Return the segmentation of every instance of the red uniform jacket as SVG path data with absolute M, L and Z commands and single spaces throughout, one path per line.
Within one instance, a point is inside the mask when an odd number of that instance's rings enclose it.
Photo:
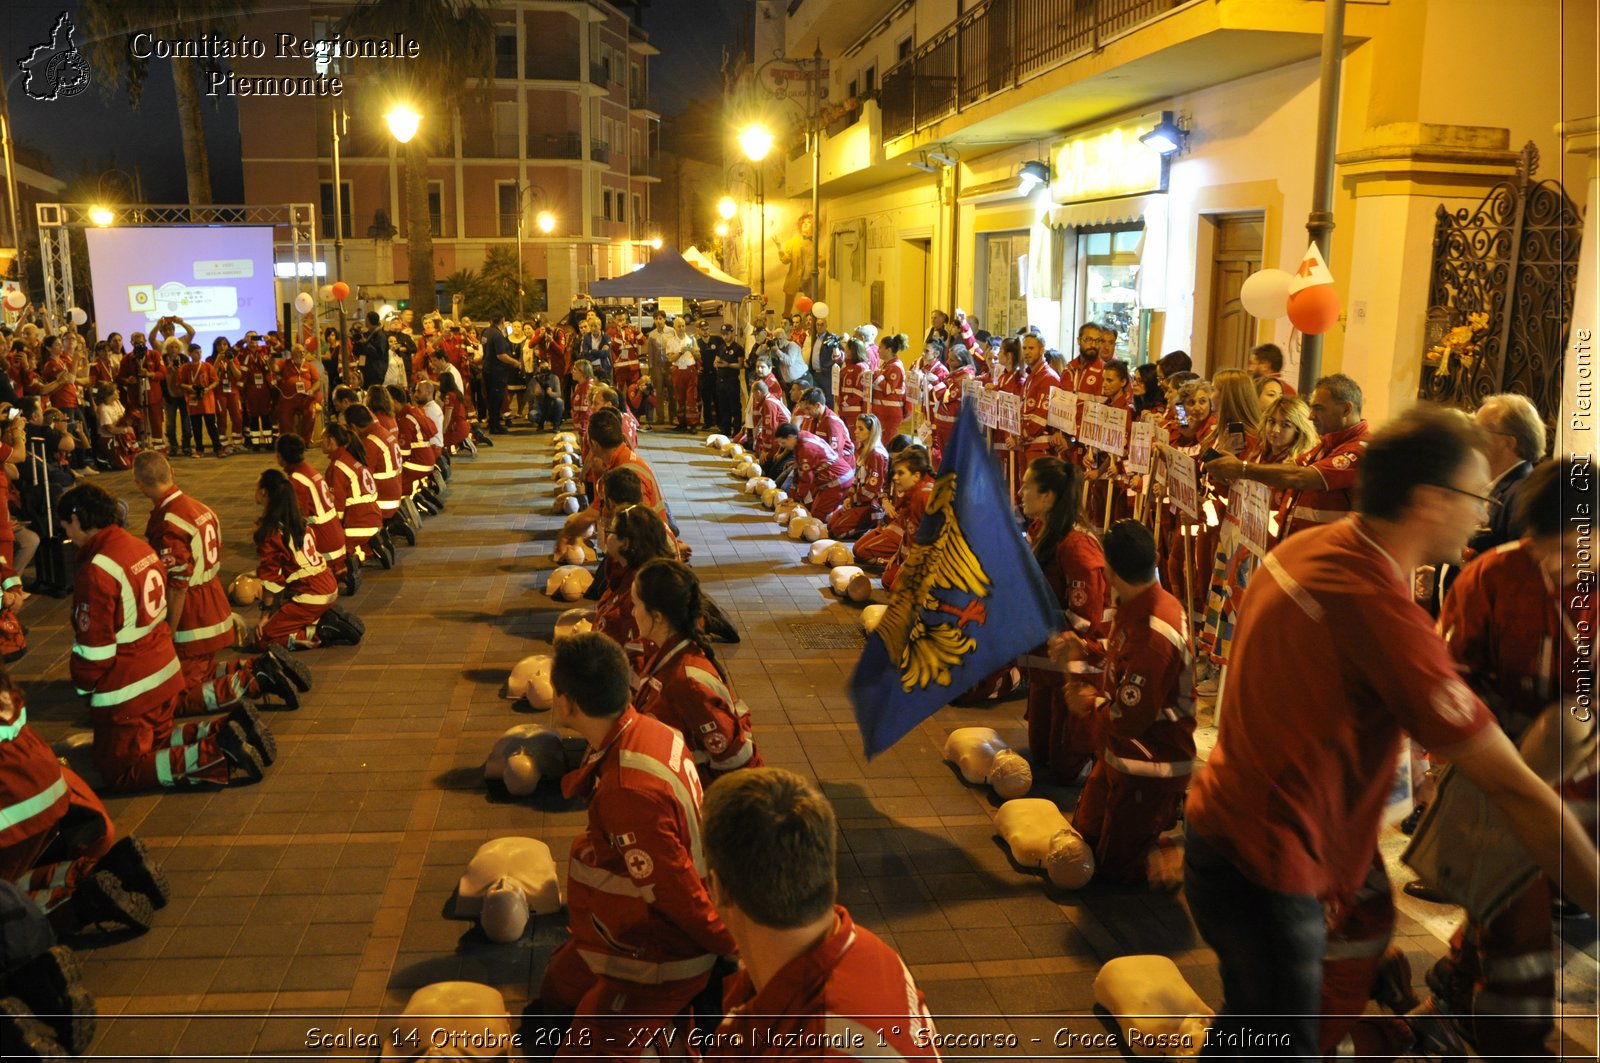
M 642 492 L 642 503 L 657 513 L 662 519 L 663 523 L 667 524 L 667 512 L 658 483 L 650 466 L 624 442 L 606 460 L 596 487 L 596 505 L 604 498 L 603 487 L 604 474 L 614 469 L 626 467 L 632 469 L 640 479 Z
M 724 1004 L 727 1014 L 707 1048 L 707 1058 L 860 1058 L 883 1055 L 899 1059 L 939 1059 L 933 1043 L 936 1029 L 924 997 L 896 951 L 867 929 L 855 925 L 844 906 L 835 905 L 836 928 L 817 946 L 787 963 L 758 993 L 743 967 L 724 984 Z M 850 1034 L 859 1035 L 860 1048 L 834 1047 L 827 1039 Z
M 333 492 L 324 478 L 307 463 L 303 462 L 286 470 L 295 492 L 302 516 L 313 535 L 318 551 L 329 564 L 339 568 L 347 552 L 346 538 Z
M 302 605 L 317 606 L 329 605 L 338 599 L 338 583 L 317 550 L 312 533 L 308 529 L 301 543 L 291 548 L 281 531 L 274 531 L 258 547 L 258 575 L 265 589 L 278 596 L 280 603 L 291 601 Z
M 442 403 L 447 419 L 444 436 L 445 446 L 456 447 L 463 443 L 471 434 L 471 422 L 460 394 L 456 392 L 444 394 Z
M 430 417 L 419 407 L 413 404 L 407 404 L 401 408 L 398 422 L 401 433 L 401 443 L 404 469 L 421 476 L 426 476 L 438 461 L 438 453 L 430 442 L 438 428 Z
M 959 416 L 967 381 L 974 379 L 975 371 L 971 366 L 964 366 L 958 369 L 943 382 L 937 403 L 932 408 L 934 448 L 938 452 L 946 444 Z
M 682 735 L 667 724 L 629 708 L 625 709 L 598 748 L 591 750 L 584 764 L 563 778 L 563 793 L 570 798 L 589 795 L 586 831 L 574 838 L 570 858 L 567 902 L 571 937 L 583 961 L 597 975 L 651 985 L 696 978 L 710 970 L 717 955 L 731 954 L 736 946 L 714 911 L 704 885 L 705 863 L 699 840 L 700 781 Z
M 635 571 L 622 559 L 619 553 L 612 552 L 603 560 L 597 573 L 597 578 L 604 577 L 606 589 L 596 603 L 594 627 L 625 648 L 639 641 L 639 630 L 633 611 L 632 585 Z
M 1354 496 L 1359 464 L 1365 451 L 1369 432 L 1368 422 L 1362 420 L 1352 427 L 1323 437 L 1316 448 L 1299 459 L 1299 464 L 1317 469 L 1325 482 L 1325 490 L 1303 490 L 1295 493 L 1284 530 L 1284 537 L 1308 527 L 1336 522 L 1354 509 Z
M 764 461 L 769 459 L 775 446 L 775 433 L 778 427 L 790 421 L 791 415 L 787 405 L 775 394 L 769 393 L 761 408 L 752 411 L 755 428 L 755 444 L 753 452 L 758 459 Z
M 682 733 L 698 770 L 702 786 L 708 786 L 721 775 L 740 768 L 761 766 L 763 762 L 754 742 L 749 709 L 732 691 L 700 648 L 685 638 L 672 646 L 660 649 L 640 671 L 641 683 L 634 700 L 634 707 L 641 713 L 664 721 Z
M 383 517 L 378 505 L 378 488 L 370 470 L 365 464 L 358 462 L 347 450 L 341 449 L 333 454 L 324 476 L 346 535 L 358 535 L 363 539 L 382 527 Z
M 216 367 L 211 363 L 189 361 L 178 368 L 178 377 L 187 411 L 192 414 L 213 414 L 217 411 L 215 389 L 219 381 Z
M 0 724 L 0 824 L 0 875 L 13 882 L 28 873 L 47 843 L 44 835 L 53 830 L 67 812 L 70 801 L 68 780 L 53 750 L 28 726 L 22 691 L 12 688 L 12 714 Z
M 1105 639 L 1112 617 L 1111 592 L 1104 568 L 1104 557 L 1098 540 L 1091 534 L 1073 529 L 1059 541 L 1050 562 L 1043 566 L 1044 578 L 1064 612 L 1068 628 L 1091 643 Z
M 118 526 L 99 530 L 77 553 L 73 614 L 75 637 L 69 670 L 77 692 L 89 698 L 91 708 L 108 709 L 116 717 L 141 715 L 149 708 L 180 697 L 185 686 L 169 630 L 166 624 L 166 576 L 160 559 L 148 545 Z
M 302 395 L 318 396 L 319 392 L 320 375 L 315 363 L 309 360 L 298 365 L 293 357 L 283 359 L 277 366 L 277 389 L 280 396 L 287 399 Z
M 166 389 L 166 370 L 162 354 L 158 349 L 148 348 L 144 356 L 144 368 L 149 387 L 147 395 L 147 402 L 152 405 L 164 402 Z M 16 383 L 20 389 L 23 382 L 19 379 Z
M 148 394 L 143 388 L 139 372 L 143 364 L 143 359 L 131 354 L 125 354 L 117 370 L 116 379 L 124 405 L 129 411 L 144 410 L 149 402 Z M 19 395 L 22 388 L 18 387 Z
M 366 464 L 376 485 L 378 506 L 386 515 L 399 509 L 402 493 L 400 470 L 402 460 L 399 445 L 393 433 L 379 420 L 375 420 L 372 424 L 360 430 L 364 445 Z
M 824 406 L 821 414 L 809 429 L 816 435 L 826 440 L 837 453 L 853 460 L 855 448 L 851 430 L 832 409 Z
M 1269 553 L 1250 582 L 1232 649 L 1233 669 L 1225 686 L 1219 716 L 1227 720 L 1205 770 L 1194 778 L 1185 807 L 1190 828 L 1223 853 L 1250 880 L 1279 892 L 1349 901 L 1366 877 L 1393 779 L 1401 731 L 1449 760 L 1499 733 L 1488 710 L 1459 677 L 1457 664 L 1413 599 L 1410 579 L 1354 517 L 1292 536 Z
M 69 356 L 47 360 L 40 370 L 41 383 L 50 384 L 65 377 L 66 383 L 49 396 L 49 404 L 53 407 L 64 410 L 78 407 L 80 403 L 73 367 L 73 359 Z
M 839 393 L 836 399 L 840 415 L 847 426 L 853 431 L 857 419 L 869 409 L 869 389 L 871 382 L 870 372 L 864 363 L 849 363 L 841 367 Z
M 186 588 L 182 613 L 172 639 L 182 657 L 210 657 L 234 644 L 232 609 L 220 579 L 220 521 L 210 508 L 174 487 L 152 508 L 145 537 L 161 559 L 169 586 Z
M 1578 632 L 1593 632 L 1597 624 L 1595 594 L 1556 587 L 1519 540 L 1497 547 L 1466 566 L 1451 587 L 1441 609 L 1437 626 L 1455 659 L 1463 666 L 1468 681 L 1494 712 L 1506 733 L 1516 739 L 1545 708 L 1565 695 L 1577 695 L 1580 670 L 1572 665 L 1581 660 Z
M 1191 774 L 1195 754 L 1191 656 L 1186 645 L 1184 606 L 1157 583 L 1133 598 L 1120 602 L 1107 644 L 1101 683 L 1102 702 L 1096 713 L 1103 716 L 1104 758 L 1107 767 L 1130 775 L 1167 778 Z
M 1049 432 L 1048 417 L 1051 390 L 1062 386 L 1059 375 L 1042 359 L 1037 367 L 1028 372 L 1023 390 L 1023 402 L 1021 422 L 1021 438 L 1019 442 L 1023 449 L 1034 451 L 1036 457 L 1047 448 L 1047 437 Z
M 846 504 L 850 506 L 877 506 L 881 504 L 883 492 L 888 482 L 890 459 L 887 451 L 881 444 L 857 459 L 856 475 L 851 494 Z
M 794 495 L 809 507 L 818 495 L 831 488 L 846 487 L 854 483 L 855 469 L 851 456 L 838 452 L 827 440 L 801 429 L 794 450 L 795 460 Z
M 1088 358 L 1080 354 L 1067 363 L 1062 379 L 1062 386 L 1083 396 L 1083 401 L 1098 403 L 1103 402 L 1102 389 L 1104 363 L 1097 354 L 1094 358 Z
M 893 421 L 910 413 L 909 398 L 907 392 L 905 366 L 897 358 L 886 361 L 873 380 L 871 410 L 881 418 L 887 417 Z

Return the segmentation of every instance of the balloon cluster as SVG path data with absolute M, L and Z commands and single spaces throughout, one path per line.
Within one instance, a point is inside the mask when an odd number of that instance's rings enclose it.
M 1249 276 L 1241 287 L 1239 298 L 1245 310 L 1257 319 L 1272 320 L 1287 316 L 1295 328 L 1305 335 L 1319 335 L 1328 331 L 1337 323 L 1342 308 L 1332 277 L 1319 251 L 1313 244 L 1296 273 L 1275 269 L 1263 269 Z

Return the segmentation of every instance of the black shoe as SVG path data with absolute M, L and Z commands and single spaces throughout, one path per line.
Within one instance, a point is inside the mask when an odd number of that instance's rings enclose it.
M 312 687 L 312 673 L 310 668 L 295 657 L 293 653 L 284 646 L 275 643 L 268 646 L 266 654 L 286 676 L 299 692 L 308 692 Z
M 146 931 L 153 924 L 154 910 L 150 899 L 143 894 L 126 890 L 111 871 L 99 871 L 80 882 L 71 897 L 76 913 L 84 924 L 107 922 L 118 922 L 131 929 Z
M 415 507 L 423 514 L 427 516 L 432 516 L 437 515 L 442 511 L 442 507 L 419 493 L 414 500 Z
M 1429 903 L 1448 905 L 1457 903 L 1442 894 L 1437 890 L 1419 880 L 1415 880 L 1405 884 L 1403 890 L 1407 895 Z
M 1422 817 L 1426 812 L 1428 807 L 1426 803 L 1416 804 L 1413 809 L 1398 825 L 1400 832 L 1408 836 L 1412 835 L 1416 829 Z
M 342 596 L 353 596 L 359 591 L 361 583 L 361 564 L 352 551 L 347 555 L 346 564 L 346 570 L 341 590 Z
M 231 718 L 216 734 L 216 740 L 230 765 L 241 770 L 247 781 L 256 782 L 264 778 L 267 764 L 263 752 L 254 742 L 251 735 L 237 718 Z
M 124 836 L 95 864 L 94 871 L 109 870 L 126 888 L 143 894 L 150 900 L 153 908 L 159 910 L 168 904 L 171 894 L 170 882 L 160 867 L 153 859 L 143 842 L 132 836 Z
M 701 627 L 706 636 L 730 643 L 740 643 L 740 637 L 731 620 L 721 608 L 708 598 L 702 601 L 702 616 Z
M 297 710 L 300 705 L 297 686 L 279 665 L 275 658 L 269 653 L 256 658 L 252 663 L 253 676 L 261 697 L 277 696 L 288 710 Z
M 417 542 L 417 534 L 414 528 L 403 518 L 397 518 L 392 522 L 393 527 L 388 530 L 392 533 L 396 533 L 407 542 L 408 546 L 414 547 Z
M 386 570 L 392 569 L 397 563 L 392 540 L 385 531 L 373 537 L 371 541 L 376 555 L 382 568 Z
M 97 1012 L 93 997 L 82 984 L 80 966 L 72 949 L 58 944 L 7 975 L 7 985 L 17 990 L 18 997 L 37 1016 L 43 1016 L 63 1048 L 73 1055 L 81 1055 L 88 1050 L 95 1031 Z
M 228 725 L 237 724 L 243 732 L 246 738 L 259 755 L 263 765 L 270 765 L 275 762 L 278 751 L 275 737 L 256 709 L 246 701 L 235 707 L 227 718 Z
M 77 1054 L 70 1052 L 58 1039 L 54 1028 L 36 1015 L 18 996 L 0 997 L 0 1056 L 8 1060 L 23 1059 L 61 1060 Z
M 330 608 L 322 616 L 317 625 L 317 634 L 324 644 L 344 644 L 355 645 L 360 643 L 364 634 L 364 624 L 355 616 L 337 608 Z

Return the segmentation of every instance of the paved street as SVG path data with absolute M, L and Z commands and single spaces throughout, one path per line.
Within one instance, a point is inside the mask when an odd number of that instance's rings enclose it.
M 117 824 L 147 841 L 172 877 L 175 898 L 143 937 L 97 942 L 84 953 L 88 981 L 103 1015 L 95 1053 L 114 1056 L 335 1055 L 305 1048 L 308 1029 L 382 1031 L 416 987 L 450 978 L 483 981 L 501 989 L 514 1015 L 526 1001 L 561 930 L 562 916 L 542 918 L 522 944 L 491 945 L 471 923 L 446 918 L 447 901 L 470 856 L 482 842 L 512 833 L 545 839 L 561 863 L 584 814 L 545 786 L 529 801 L 490 798 L 479 767 L 493 740 L 509 725 L 546 718 L 515 711 L 498 690 L 518 658 L 545 648 L 559 604 L 542 594 L 557 517 L 549 515 L 548 438 L 521 432 L 459 463 L 447 512 L 430 520 L 395 572 L 371 571 L 354 607 L 368 625 L 365 643 L 310 653 L 316 684 L 300 712 L 271 714 L 281 756 L 264 783 L 213 794 L 174 793 L 109 799 Z M 876 761 L 866 763 L 844 686 L 860 644 L 855 609 L 832 600 L 823 570 L 800 564 L 801 547 L 777 535 L 770 514 L 733 490 L 724 462 L 687 437 L 655 434 L 643 438 L 706 587 L 745 634 L 743 644 L 719 650 L 752 713 L 765 761 L 818 778 L 841 818 L 841 898 L 859 920 L 900 949 L 945 1031 L 1015 1031 L 1023 1040 L 1014 1058 L 1046 1058 L 1056 1030 L 1107 1031 L 1115 1025 L 1093 1014 L 1092 977 L 1103 960 L 1133 952 L 1170 954 L 1203 998 L 1220 1001 L 1213 957 L 1194 932 L 1181 899 L 1090 887 L 1074 895 L 1048 893 L 1041 876 L 1015 867 L 991 827 L 996 804 L 988 789 L 969 787 L 939 758 L 944 736 L 956 725 L 986 723 L 1022 745 L 1021 701 L 984 709 L 946 709 Z M 24 609 L 32 650 L 14 671 L 29 693 L 32 724 L 50 741 L 88 724 L 67 683 L 68 602 L 35 597 Z M 224 577 L 252 567 L 253 482 L 266 457 L 179 462 L 179 484 L 219 510 L 226 538 Z M 1417 979 L 1444 947 L 1434 928 L 1402 914 L 1398 940 L 1412 956 Z M 98 481 L 128 498 L 139 530 L 147 508 L 124 473 Z M 1593 1051 L 1593 1022 L 1571 1024 L 1583 1047 Z

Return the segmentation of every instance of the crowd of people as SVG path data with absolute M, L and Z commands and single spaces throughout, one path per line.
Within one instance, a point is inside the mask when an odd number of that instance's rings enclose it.
M 739 1055 L 781 1031 L 813 1039 L 896 1030 L 886 1049 L 904 1058 L 937 1057 L 933 1019 L 900 957 L 837 904 L 833 814 L 814 784 L 764 762 L 755 721 L 714 647 L 739 635 L 707 595 L 638 434 L 715 425 L 895 592 L 965 401 L 1005 395 L 1018 417 L 986 433 L 1041 576 L 1059 611 L 1060 633 L 951 701 L 994 704 L 1022 694 L 1033 777 L 1069 808 L 1104 884 L 1185 889 L 1198 929 L 1219 956 L 1225 995 L 1213 1033 L 1246 1054 L 1312 1056 L 1453 1050 L 1460 1035 L 1491 1059 L 1544 1042 L 1554 1008 L 1549 909 L 1556 896 L 1593 911 L 1597 889 L 1594 755 L 1541 779 L 1513 745 L 1542 717 L 1571 709 L 1580 641 L 1597 620 L 1562 559 L 1582 523 L 1581 462 L 1548 459 L 1544 421 L 1521 395 L 1492 396 L 1472 416 L 1421 406 L 1372 431 L 1358 381 L 1336 372 L 1297 396 L 1277 346 L 1255 347 L 1246 366 L 1202 378 L 1182 351 L 1136 367 L 1114 357 L 1122 337 L 1111 323 L 1084 323 L 1069 358 L 1033 329 L 992 337 L 965 313 L 935 313 L 919 342 L 864 324 L 841 336 L 813 315 L 735 325 L 655 317 L 650 329 L 582 307 L 558 322 L 376 321 L 343 351 L 325 335 L 321 370 L 307 346 L 252 335 L 203 359 L 165 318 L 127 352 L 113 336 L 94 351 L 119 419 L 69 412 L 59 365 L 82 341 L 21 329 L 16 424 L 5 436 L 18 513 L 43 542 L 25 545 L 21 527 L 0 529 L 0 641 L 23 603 L 18 572 L 62 535 L 75 546 L 72 679 L 89 703 L 100 785 L 118 790 L 220 786 L 263 777 L 277 748 L 253 701 L 296 705 L 312 674 L 294 651 L 361 638 L 361 622 L 335 604 L 444 506 L 452 454 L 470 453 L 522 417 L 539 430 L 574 429 L 586 503 L 564 519 L 557 552 L 589 539 L 598 546 L 593 632 L 557 639 L 550 675 L 555 723 L 586 738 L 590 753 L 561 789 L 587 801 L 587 827 L 574 839 L 566 892 L 570 938 L 552 957 L 529 1017 L 571 1055 L 635 1039 L 643 1015 L 682 1032 L 699 1019 L 707 1055 Z M 1429 978 L 1437 1024 L 1420 1021 L 1378 842 L 1402 734 L 1475 785 L 1516 823 L 1538 875 L 1493 917 L 1471 921 Z M 121 839 L 89 786 L 27 728 L 22 691 L 0 675 L 0 755 L 17 764 L 5 804 L 35 810 L 0 833 L 10 881 L 63 932 L 101 921 L 145 927 L 170 890 L 136 839 Z M 240 630 L 220 576 L 217 515 L 179 488 L 173 460 L 205 433 L 214 448 L 270 449 L 277 462 L 256 480 L 260 622 Z M 1086 443 L 1056 418 L 1054 392 L 1149 426 L 1154 460 Z M 128 505 L 75 475 L 110 434 L 152 509 L 143 540 L 127 531 Z M 1216 699 L 1219 742 L 1205 765 L 1196 765 L 1196 698 Z M 1193 511 L 1175 505 L 1177 467 L 1197 470 Z M 1251 491 L 1268 497 L 1265 534 L 1244 527 Z M 321 475 L 305 459 L 316 442 L 330 461 Z M 272 410 L 248 395 L 273 381 Z M 48 948 L 29 961 L 71 965 Z M 1390 1016 L 1362 1018 L 1374 998 Z
M 333 388 L 302 343 L 285 348 L 277 333 L 217 341 L 206 359 L 184 320 L 163 317 L 125 349 L 115 333 L 92 347 L 76 329 L 54 334 L 33 321 L 6 333 L 13 358 L 0 369 L 0 458 L 8 504 L 0 509 L 0 645 L 9 664 L 27 653 L 23 574 L 34 560 L 34 591 L 72 594 L 70 681 L 87 706 L 93 730 L 82 775 L 28 726 L 25 692 L 0 668 L 0 911 L 27 933 L 7 934 L 0 992 L 4 1053 L 83 1052 L 92 1033 L 94 1012 L 70 948 L 54 942 L 99 930 L 145 931 L 170 898 L 171 886 L 138 838 L 119 834 L 98 794 L 161 790 L 208 790 L 261 780 L 278 756 L 277 744 L 259 709 L 295 710 L 314 675 L 297 651 L 360 642 L 366 625 L 339 602 L 360 592 L 363 568 L 395 566 L 398 539 L 415 545 L 424 514 L 443 510 L 454 454 L 471 450 L 460 378 L 447 350 L 428 346 L 395 384 Z M 193 457 L 207 437 L 218 458 L 247 448 L 273 460 L 253 478 L 255 568 L 223 584 L 224 531 L 215 510 L 180 487 L 179 457 Z M 150 504 L 142 533 L 132 498 L 119 498 L 88 477 L 115 468 L 132 469 L 132 489 Z M 89 420 L 76 400 L 81 387 L 94 396 L 96 416 Z M 257 620 L 246 622 L 234 607 L 260 606 Z M 307 458 L 314 446 L 328 459 L 320 472 Z M 365 357 L 329 368 L 365 371 Z M 74 547 L 68 574 L 64 546 Z

